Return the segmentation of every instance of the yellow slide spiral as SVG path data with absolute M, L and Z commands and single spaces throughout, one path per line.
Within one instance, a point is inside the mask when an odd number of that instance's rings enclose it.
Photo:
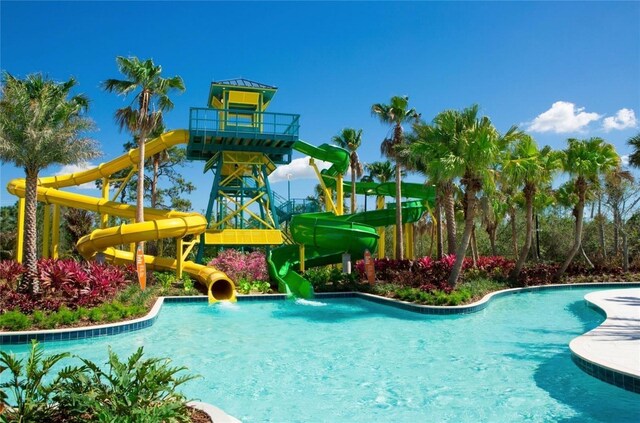
M 90 259 L 100 252 L 104 254 L 108 260 L 117 264 L 132 263 L 135 258 L 133 253 L 112 248 L 113 246 L 167 238 L 182 238 L 188 235 L 196 236 L 206 231 L 207 221 L 202 214 L 144 208 L 145 222 L 128 224 L 96 230 L 80 239 L 77 244 L 77 249 L 84 258 Z M 38 201 L 131 219 L 135 218 L 135 206 L 79 194 L 59 190 L 58 188 L 78 185 L 108 177 L 118 171 L 135 165 L 138 160 L 138 149 L 133 149 L 128 153 L 113 160 L 88 170 L 71 174 L 39 178 L 37 193 Z M 189 261 L 184 261 L 184 271 L 193 276 L 207 287 L 210 302 L 221 300 L 236 301 L 235 286 L 226 274 L 216 269 Z M 188 142 L 189 134 L 185 129 L 166 133 L 146 144 L 145 157 L 151 156 L 172 146 Z M 175 270 L 177 266 L 177 259 L 163 258 L 145 255 L 145 261 L 149 269 Z M 13 179 L 7 186 L 8 192 L 21 198 L 25 197 L 26 185 L 25 179 Z

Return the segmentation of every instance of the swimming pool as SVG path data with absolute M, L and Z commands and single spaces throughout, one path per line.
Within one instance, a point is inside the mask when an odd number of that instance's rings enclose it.
M 639 396 L 585 375 L 571 360 L 568 344 L 571 339 L 598 325 L 604 319 L 584 303 L 583 296 L 595 288 L 530 292 L 496 299 L 485 309 L 475 314 L 447 316 L 422 315 L 355 298 L 322 300 L 301 304 L 288 301 L 258 301 L 210 306 L 199 303 L 165 304 L 155 325 L 148 329 L 115 336 L 69 342 L 46 342 L 46 353 L 69 351 L 98 362 L 105 362 L 109 344 L 122 358 L 142 344 L 149 355 L 170 356 L 175 363 L 204 376 L 183 388 L 188 397 L 212 403 L 245 422 L 424 422 L 428 421 L 489 422 L 640 422 Z M 1 347 L 24 354 L 27 345 Z

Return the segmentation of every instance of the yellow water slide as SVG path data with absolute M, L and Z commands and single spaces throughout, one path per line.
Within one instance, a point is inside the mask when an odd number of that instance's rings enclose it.
M 96 230 L 80 239 L 77 244 L 77 249 L 86 259 L 90 259 L 100 252 L 104 253 L 108 260 L 119 264 L 134 262 L 134 253 L 117 249 L 113 246 L 167 238 L 181 239 L 188 235 L 196 236 L 206 231 L 207 223 L 206 218 L 202 214 L 144 208 L 145 222 L 128 224 Z M 87 210 L 106 215 L 135 219 L 135 206 L 60 190 L 59 188 L 74 186 L 109 177 L 120 170 L 135 167 L 139 158 L 139 149 L 132 149 L 127 153 L 115 159 L 88 170 L 71 174 L 40 178 L 37 191 L 38 201 L 67 207 Z M 145 255 L 145 260 L 148 269 L 174 270 L 180 268 L 185 272 L 193 276 L 207 287 L 210 302 L 221 300 L 235 301 L 235 286 L 226 274 L 214 268 L 183 260 L 181 251 L 177 251 L 177 258 L 163 258 Z M 145 146 L 145 157 L 149 157 L 173 146 L 188 143 L 190 133 L 186 130 L 176 130 L 164 134 L 148 142 Z M 13 179 L 7 186 L 9 193 L 24 198 L 26 189 L 25 179 Z

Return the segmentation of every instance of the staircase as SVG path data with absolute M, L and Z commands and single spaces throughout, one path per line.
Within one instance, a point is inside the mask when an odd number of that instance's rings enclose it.
M 292 216 L 297 214 L 317 212 L 321 211 L 321 207 L 317 200 L 313 199 L 292 199 L 288 200 L 275 192 L 273 192 L 273 198 L 277 215 L 280 223 L 288 222 Z

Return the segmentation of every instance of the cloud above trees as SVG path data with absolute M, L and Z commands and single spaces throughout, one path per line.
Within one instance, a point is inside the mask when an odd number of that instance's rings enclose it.
M 605 115 L 595 112 L 588 112 L 585 107 L 579 107 L 573 103 L 565 101 L 557 101 L 552 104 L 551 108 L 540 114 L 530 122 L 526 123 L 528 131 L 543 133 L 548 132 L 560 134 L 575 133 L 585 132 L 592 123 L 601 121 L 601 129 L 607 132 L 614 130 L 623 130 L 631 128 L 636 128 L 638 125 L 634 110 L 626 108 L 619 109 L 614 116 L 605 117 Z

